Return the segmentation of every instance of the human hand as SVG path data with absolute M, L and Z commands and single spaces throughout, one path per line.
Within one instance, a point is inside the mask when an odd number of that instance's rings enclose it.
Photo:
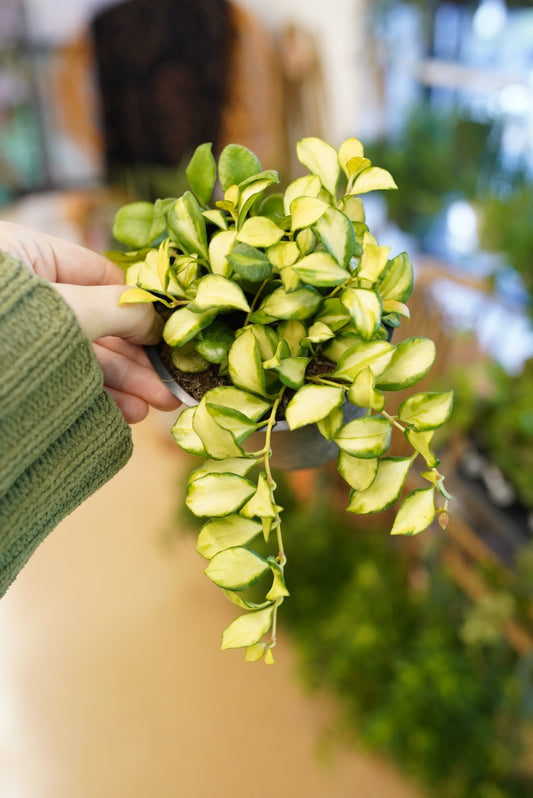
M 150 405 L 164 411 L 179 407 L 179 402 L 163 384 L 151 367 L 142 345 L 156 343 L 160 340 L 163 323 L 150 304 L 119 306 L 118 299 L 125 289 L 122 271 L 104 257 L 70 242 L 8 222 L 0 221 L 0 248 L 25 264 L 38 275 L 51 283 L 73 310 L 81 327 L 93 345 L 96 356 L 104 375 L 104 388 L 112 395 L 128 423 L 136 423 L 146 417 Z

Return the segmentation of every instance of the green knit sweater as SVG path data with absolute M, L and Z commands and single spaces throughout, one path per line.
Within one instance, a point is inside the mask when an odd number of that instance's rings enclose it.
M 132 452 L 131 432 L 111 396 L 103 390 L 103 377 L 90 343 L 79 326 L 73 313 L 52 286 L 6 254 L 0 252 L 0 597 L 4 593 L 41 541 L 67 515 L 115 474 L 128 460 Z

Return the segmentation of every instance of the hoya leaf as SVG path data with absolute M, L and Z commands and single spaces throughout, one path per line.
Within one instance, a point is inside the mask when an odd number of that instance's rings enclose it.
M 283 358 L 288 358 L 290 354 L 289 348 L 287 342 L 283 339 L 279 339 L 276 350 L 273 356 L 263 361 L 263 367 L 266 369 L 277 369 L 280 365 Z
M 165 292 L 167 291 L 171 275 L 170 270 L 170 250 L 169 252 L 170 239 L 166 238 L 160 245 L 157 252 L 157 257 L 156 261 L 158 277 Z
M 260 661 L 263 657 L 265 653 L 266 648 L 266 644 L 262 643 L 257 643 L 247 648 L 245 654 L 245 662 L 253 662 Z
M 297 233 L 295 240 L 300 253 L 304 255 L 308 254 L 314 250 L 317 243 L 317 239 L 312 229 L 310 228 L 304 228 Z
M 295 198 L 305 196 L 318 197 L 321 191 L 321 185 L 320 178 L 315 175 L 308 175 L 298 178 L 291 183 L 285 191 L 283 199 L 285 215 L 289 215 L 291 211 L 291 205 Z
M 412 265 L 408 255 L 404 252 L 399 254 L 389 262 L 387 268 L 381 278 L 379 285 L 379 290 L 383 300 L 392 299 L 402 302 L 406 302 L 411 295 L 414 283 L 414 278 Z
M 279 343 L 278 337 L 273 329 L 267 325 L 259 324 L 251 324 L 249 327 L 253 333 L 259 348 L 259 352 L 262 360 L 267 360 L 274 356 Z
M 348 179 L 353 176 L 351 171 L 348 167 L 349 162 L 356 158 L 363 158 L 364 152 L 362 143 L 354 137 L 352 137 L 344 141 L 341 145 L 338 152 L 338 156 L 340 164 Z
M 171 351 L 171 356 L 172 362 L 177 369 L 186 373 L 201 373 L 209 368 L 209 362 L 196 350 L 195 341 L 190 341 L 179 347 L 174 347 Z
M 243 455 L 242 448 L 238 445 L 232 432 L 218 424 L 208 408 L 206 398 L 209 394 L 205 394 L 201 401 L 197 407 L 193 419 L 193 429 L 201 440 L 207 454 L 214 459 L 221 460 L 231 457 L 239 457 Z
M 274 503 L 273 496 L 273 491 L 275 485 L 271 488 L 268 483 L 266 475 L 261 471 L 258 480 L 257 489 L 252 497 L 244 506 L 241 511 L 242 515 L 247 518 L 260 517 L 275 518 L 281 509 Z
M 258 212 L 262 215 L 271 218 L 281 226 L 285 226 L 290 221 L 284 211 L 283 194 L 281 192 L 270 194 L 261 201 Z
M 339 266 L 335 258 L 325 252 L 313 252 L 295 263 L 292 268 L 297 275 L 305 282 L 313 286 L 320 287 L 331 287 L 336 286 L 344 282 L 350 278 L 350 274 Z
M 219 552 L 232 547 L 246 545 L 261 533 L 262 528 L 261 524 L 254 520 L 245 518 L 237 514 L 227 515 L 227 516 L 210 520 L 201 528 L 197 541 L 197 552 L 206 559 L 211 559 Z
M 364 514 L 376 512 L 386 509 L 397 501 L 401 494 L 403 486 L 413 458 L 400 458 L 388 457 L 380 460 L 376 476 L 370 486 L 363 491 L 353 490 L 350 497 L 350 502 L 347 508 L 349 512 Z
M 251 282 L 260 282 L 267 278 L 272 272 L 271 262 L 265 253 L 253 246 L 238 240 L 227 254 L 227 258 L 235 274 L 240 277 Z
M 266 596 L 267 599 L 274 601 L 285 598 L 290 595 L 285 582 L 283 570 L 274 557 L 270 556 L 266 559 L 273 574 L 273 582 L 271 587 Z
M 350 181 L 352 181 L 364 170 L 371 166 L 371 161 L 367 158 L 363 156 L 355 156 L 350 158 L 346 164 L 346 172 L 348 175 Z
M 205 220 L 198 202 L 192 193 L 187 191 L 179 198 L 175 202 L 168 213 L 168 226 L 172 234 L 185 253 L 196 254 L 207 260 L 208 254 L 207 238 Z
M 353 381 L 360 372 L 368 367 L 374 376 L 382 373 L 392 359 L 395 349 L 393 345 L 386 341 L 354 341 L 354 339 L 347 339 L 348 346 L 338 360 L 337 365 L 333 373 L 337 377 Z
M 159 297 L 142 288 L 132 287 L 123 291 L 119 298 L 119 305 L 131 304 L 150 303 L 160 301 Z
M 221 460 L 206 459 L 202 465 L 191 473 L 190 479 L 193 480 L 211 473 L 232 473 L 241 476 L 245 476 L 253 467 L 257 461 L 255 457 L 229 457 Z
M 261 165 L 259 160 L 255 154 L 247 148 L 241 145 L 232 143 L 227 145 L 221 152 L 218 163 L 219 180 L 223 191 L 227 191 L 231 186 L 239 184 L 248 178 L 261 172 Z
M 267 253 L 268 259 L 271 264 L 278 269 L 282 269 L 295 263 L 300 255 L 300 251 L 297 245 L 294 241 L 280 241 L 280 242 L 268 248 Z
M 453 391 L 439 392 L 422 393 L 416 394 L 410 397 L 401 404 L 398 410 L 398 414 L 401 421 L 413 427 L 416 431 L 436 429 L 442 425 L 447 420 L 451 413 L 453 404 Z
M 237 475 L 212 473 L 189 482 L 186 497 L 186 506 L 197 516 L 220 517 L 236 513 L 255 491 L 255 485 L 248 480 Z
M 345 481 L 350 487 L 357 491 L 363 491 L 370 487 L 376 476 L 378 470 L 379 458 L 361 458 L 348 454 L 346 451 L 340 450 L 338 461 L 338 470 Z
M 167 321 L 163 330 L 163 338 L 167 344 L 172 347 L 181 346 L 196 336 L 198 332 L 211 324 L 217 314 L 217 310 L 211 310 L 204 312 L 194 313 L 186 307 L 174 311 Z
M 152 203 L 143 200 L 123 205 L 117 212 L 114 220 L 113 231 L 113 236 L 119 241 L 132 249 L 140 249 L 153 243 L 165 230 L 165 218 L 156 219 L 155 209 Z
M 131 266 L 143 262 L 147 255 L 151 250 L 150 246 L 142 249 L 128 252 L 124 252 L 116 250 L 107 250 L 103 251 L 103 255 L 121 268 L 126 271 Z
M 272 517 L 262 517 L 261 519 L 262 525 L 263 535 L 265 542 L 269 543 L 270 531 L 271 533 L 273 523 L 275 519 Z
M 382 301 L 383 314 L 397 314 L 402 316 L 408 319 L 410 318 L 410 312 L 408 307 L 402 302 L 392 299 L 386 299 Z
M 409 427 L 405 432 L 405 436 L 409 442 L 418 453 L 420 453 L 426 462 L 428 468 L 436 468 L 439 464 L 439 460 L 433 452 L 431 448 L 431 442 L 436 430 L 417 431 Z
M 268 563 L 252 550 L 246 547 L 232 547 L 219 552 L 213 556 L 204 571 L 208 578 L 221 588 L 240 591 L 253 586 L 269 569 Z
M 211 389 L 205 396 L 207 403 L 218 405 L 222 405 L 240 412 L 252 421 L 258 421 L 266 412 L 271 407 L 271 403 L 263 399 L 256 395 L 232 386 L 221 386 Z
M 193 284 L 198 278 L 199 274 L 199 265 L 196 256 L 183 255 L 181 256 L 176 256 L 173 263 L 170 264 L 170 268 L 182 292 L 186 292 L 187 298 L 191 296 L 190 291 Z
M 351 189 L 353 194 L 360 194 L 375 190 L 393 189 L 397 188 L 395 181 L 389 172 L 379 167 L 371 166 L 359 173 Z
M 375 379 L 370 368 L 367 367 L 358 373 L 348 391 L 348 398 L 354 405 L 365 408 L 370 408 L 377 412 L 382 411 L 385 405 L 385 396 L 379 391 L 375 389 Z
M 311 286 L 303 287 L 291 292 L 287 292 L 284 288 L 279 288 L 273 291 L 261 304 L 260 309 L 269 316 L 279 319 L 292 319 L 303 320 L 313 315 L 318 308 L 322 300 L 321 295 Z
M 364 458 L 375 458 L 386 452 L 390 444 L 392 428 L 390 422 L 382 416 L 369 416 L 346 423 L 335 437 L 335 441 L 340 448 L 349 454 Z
M 297 390 L 303 386 L 305 379 L 306 369 L 309 362 L 309 357 L 288 357 L 281 360 L 280 365 L 277 370 L 280 379 L 283 384 L 295 390 Z
M 336 407 L 324 418 L 317 422 L 317 426 L 320 432 L 328 441 L 332 441 L 341 428 L 344 420 L 343 412 L 341 407 Z
M 430 369 L 434 361 L 436 353 L 435 344 L 428 338 L 412 337 L 395 346 L 393 355 L 387 367 L 379 375 L 376 381 L 377 388 L 388 390 L 399 390 L 409 387 L 419 381 Z
M 292 293 L 302 286 L 302 282 L 298 274 L 294 271 L 292 267 L 285 267 L 280 271 L 280 275 L 284 290 L 288 293 Z
M 286 407 L 286 419 L 290 429 L 293 430 L 306 425 L 314 423 L 326 417 L 333 409 L 342 405 L 344 398 L 344 389 L 340 387 L 311 385 L 304 385 L 292 398 Z
M 369 340 L 375 335 L 379 328 L 381 323 L 381 304 L 378 295 L 372 290 L 361 288 L 347 288 L 342 293 L 341 300 L 348 312 L 357 331 L 363 339 Z
M 270 170 L 265 172 L 261 172 L 240 183 L 241 190 L 238 204 L 239 212 L 237 227 L 240 229 L 247 215 L 254 204 L 259 199 L 259 195 L 274 183 L 280 183 L 277 172 Z M 267 216 L 263 211 L 260 215 Z
M 269 186 L 276 183 L 279 183 L 279 175 L 277 171 L 272 169 L 258 172 L 253 174 L 241 181 L 238 185 L 241 192 L 241 204 L 246 201 L 245 189 L 252 187 L 256 187 L 258 184 L 262 184 L 267 181 Z M 244 200 L 242 199 L 244 194 Z
M 223 212 L 219 209 L 207 209 L 202 212 L 205 219 L 214 224 L 218 227 L 223 231 L 227 230 L 228 225 L 226 217 Z
M 274 606 L 271 606 L 264 609 L 253 611 L 240 616 L 229 625 L 223 632 L 221 646 L 222 650 L 233 648 L 248 647 L 257 643 L 270 628 L 272 621 Z
M 316 321 L 325 324 L 334 332 L 336 332 L 343 327 L 350 321 L 350 317 L 346 309 L 338 297 L 324 299 L 320 311 L 315 318 Z
M 192 407 L 183 410 L 179 415 L 171 430 L 172 435 L 177 444 L 187 453 L 205 457 L 206 453 L 201 440 L 193 429 L 192 421 L 196 408 Z
M 159 259 L 157 250 L 152 249 L 148 253 L 144 262 L 139 265 L 137 273 L 137 286 L 142 289 L 160 294 L 165 293 L 166 286 L 164 284 L 167 280 L 168 273 L 161 278 L 158 271 L 158 263 Z
M 304 356 L 308 352 L 301 342 L 306 336 L 307 331 L 305 326 L 301 321 L 295 320 L 283 320 L 278 326 L 278 335 L 287 342 L 292 357 Z
M 212 143 L 204 143 L 197 147 L 193 155 L 186 168 L 186 175 L 190 186 L 200 203 L 205 206 L 209 203 L 216 181 L 216 165 L 214 157 L 212 153 Z
M 234 604 L 242 609 L 249 610 L 256 610 L 274 606 L 272 601 L 266 601 L 259 603 L 246 599 L 238 592 L 225 589 L 222 589 L 222 592 L 226 598 Z
M 265 376 L 258 345 L 255 336 L 250 328 L 246 328 L 235 340 L 228 354 L 228 366 L 231 379 L 235 386 L 249 392 L 263 396 L 266 395 Z
M 360 197 L 347 196 L 343 198 L 342 209 L 344 212 L 353 223 L 365 223 L 365 214 L 363 202 Z
M 242 289 L 233 281 L 219 274 L 207 274 L 199 280 L 197 287 L 197 292 L 193 303 L 189 306 L 190 310 L 201 313 L 206 311 L 215 310 L 226 310 L 235 309 L 247 312 L 251 309 Z
M 302 138 L 297 144 L 296 149 L 298 159 L 302 164 L 308 168 L 311 173 L 318 176 L 323 186 L 334 196 L 336 192 L 337 181 L 340 175 L 340 167 L 337 152 L 333 147 L 322 140 L 315 137 Z
M 328 207 L 325 212 L 316 223 L 314 228 L 327 251 L 332 255 L 340 266 L 344 269 L 348 269 L 351 259 L 354 255 L 356 250 L 356 242 L 354 228 L 348 216 L 343 212 L 332 207 Z
M 200 332 L 199 336 L 195 342 L 195 346 L 198 353 L 210 363 L 219 364 L 225 362 L 230 348 L 233 343 L 235 334 L 231 327 L 218 319 L 214 319 L 216 320 L 207 328 Z
M 209 413 L 219 426 L 231 432 L 237 443 L 241 444 L 248 438 L 250 434 L 256 430 L 256 424 L 250 421 L 247 416 L 240 412 L 223 406 L 212 404 L 207 400 L 207 408 Z
M 363 250 L 357 275 L 361 279 L 368 281 L 372 286 L 376 284 L 386 269 L 388 262 L 390 247 L 376 245 L 369 242 L 367 233 L 364 235 Z
M 256 216 L 246 219 L 237 235 L 237 240 L 255 247 L 269 247 L 277 243 L 286 234 L 277 226 L 274 221 L 267 217 Z
M 334 333 L 329 326 L 320 321 L 317 321 L 310 327 L 307 335 L 304 340 L 304 344 L 311 343 L 321 343 L 334 337 Z
M 339 363 L 342 357 L 351 349 L 356 345 L 362 343 L 369 343 L 362 341 L 361 337 L 354 332 L 339 332 L 336 337 L 326 344 L 323 350 L 323 355 L 334 363 Z M 349 330 L 354 329 L 351 323 L 344 329 Z M 334 376 L 338 376 L 334 371 Z M 343 375 L 342 379 L 347 379 Z
M 236 234 L 234 230 L 225 230 L 213 236 L 209 244 L 209 259 L 212 273 L 228 277 L 231 271 L 231 267 L 228 259 L 228 255 L 234 244 Z
M 293 231 L 310 226 L 319 220 L 323 213 L 328 209 L 329 205 L 316 197 L 304 196 L 302 197 L 296 197 L 291 203 L 290 209 L 291 217 L 291 230 Z
M 436 511 L 434 497 L 434 488 L 430 487 L 416 490 L 406 497 L 399 509 L 393 524 L 390 535 L 415 535 L 423 531 L 431 524 L 435 517 Z

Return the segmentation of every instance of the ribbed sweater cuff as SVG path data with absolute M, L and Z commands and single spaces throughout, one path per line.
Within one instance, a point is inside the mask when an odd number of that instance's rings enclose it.
M 72 312 L 53 287 L 16 261 L 0 252 L 0 596 L 4 592 L 44 537 L 67 515 L 118 471 L 128 460 L 132 450 L 131 433 L 114 401 L 103 389 L 103 377 L 90 343 L 83 333 Z

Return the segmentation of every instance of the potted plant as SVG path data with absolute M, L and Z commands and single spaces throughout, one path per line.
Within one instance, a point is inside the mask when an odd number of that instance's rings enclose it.
M 282 194 L 276 191 L 278 173 L 262 169 L 256 155 L 241 145 L 229 144 L 216 162 L 209 143 L 198 146 L 185 172 L 191 189 L 178 198 L 129 203 L 117 211 L 113 234 L 128 250 L 106 254 L 125 269 L 128 289 L 120 302 L 154 302 L 167 319 L 158 356 L 186 404 L 171 431 L 181 449 L 205 459 L 189 476 L 186 503 L 193 514 L 205 520 L 198 537 L 198 552 L 209 560 L 205 573 L 244 612 L 222 632 L 222 649 L 244 647 L 246 660 L 273 662 L 278 610 L 288 593 L 284 574 L 286 562 L 282 536 L 282 509 L 277 502 L 271 461 L 285 426 L 290 436 L 313 429 L 329 447 L 318 455 L 318 463 L 338 455 L 338 470 L 351 489 L 348 512 L 365 514 L 385 509 L 400 499 L 406 476 L 418 455 L 425 461 L 427 486 L 411 493 L 400 503 L 391 534 L 417 534 L 437 518 L 446 526 L 448 496 L 430 442 L 452 410 L 452 392 L 412 393 L 393 415 L 386 408 L 386 393 L 411 387 L 427 373 L 436 357 L 433 341 L 416 336 L 395 345 L 389 338 L 402 317 L 410 317 L 406 302 L 413 288 L 413 270 L 405 252 L 390 258 L 389 248 L 378 244 L 365 223 L 361 195 L 371 190 L 396 188 L 390 173 L 369 163 L 357 138 L 347 139 L 338 150 L 318 138 L 305 138 L 297 143 L 297 157 L 310 173 L 291 182 Z M 401 430 L 413 450 L 408 458 L 387 455 L 393 426 Z M 266 588 L 259 600 L 247 590 L 266 578 Z M 313 444 L 303 452 L 306 468 L 315 465 Z M 308 444 L 301 439 L 294 449 Z

